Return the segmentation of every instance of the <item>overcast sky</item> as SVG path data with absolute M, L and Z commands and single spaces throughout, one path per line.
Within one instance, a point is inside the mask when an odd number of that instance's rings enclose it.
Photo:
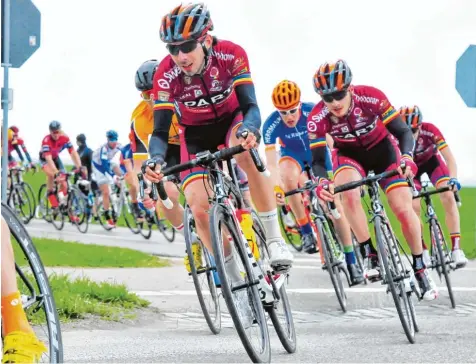
M 397 109 L 404 104 L 417 104 L 421 107 L 425 120 L 433 122 L 442 130 L 456 156 L 461 180 L 476 184 L 476 109 L 467 108 L 455 90 L 455 62 L 470 44 L 476 44 L 476 0 L 391 1 L 341 0 L 337 2 L 314 0 L 209 0 L 208 3 L 215 26 L 214 35 L 241 44 L 248 53 L 263 120 L 272 112 L 270 93 L 277 82 L 285 78 L 298 82 L 302 89 L 304 101 L 318 101 L 311 82 L 313 73 L 322 61 L 345 58 L 353 71 L 355 84 L 371 85 L 381 89 Z M 140 99 L 134 85 L 134 72 L 143 61 L 152 58 L 162 59 L 167 53 L 159 38 L 160 18 L 179 3 L 168 0 L 113 1 L 109 0 L 34 0 L 42 15 L 41 47 L 22 67 L 11 71 L 10 85 L 15 89 L 14 108 L 10 113 L 10 124 L 18 125 L 31 153 L 36 156 L 50 120 L 57 119 L 63 124 L 65 132 L 72 138 L 84 132 L 92 149 L 104 142 L 106 129 L 117 129 L 121 141 L 126 142 L 131 113 Z

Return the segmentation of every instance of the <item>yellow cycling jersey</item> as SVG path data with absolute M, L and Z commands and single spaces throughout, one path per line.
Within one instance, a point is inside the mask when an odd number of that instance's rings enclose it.
M 153 108 L 145 101 L 141 101 L 132 114 L 132 119 L 131 130 L 134 134 L 132 142 L 133 158 L 135 160 L 146 160 L 148 157 L 149 139 L 153 131 L 154 123 Z M 168 142 L 169 144 L 178 145 L 180 144 L 179 135 L 179 126 L 176 114 L 174 113 L 169 131 L 169 137 Z

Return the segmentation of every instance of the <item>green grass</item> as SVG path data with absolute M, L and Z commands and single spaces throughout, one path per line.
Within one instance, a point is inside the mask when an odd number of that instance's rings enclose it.
M 134 268 L 145 267 L 163 267 L 171 265 L 169 261 L 155 256 L 131 249 L 78 243 L 79 242 L 68 242 L 52 239 L 36 238 L 32 238 L 35 246 L 45 267 L 83 267 L 106 268 L 123 268 L 130 267 Z M 13 244 L 16 256 L 20 258 L 24 256 L 18 244 Z
M 129 292 L 125 285 L 105 282 L 98 283 L 84 277 L 72 279 L 67 275 L 62 275 L 50 274 L 49 279 L 55 301 L 61 322 L 66 322 L 86 318 L 91 315 L 106 320 L 118 321 L 123 318 L 134 318 L 134 310 L 140 308 L 148 307 L 150 302 L 141 298 L 134 294 Z M 28 316 L 32 323 L 37 324 L 44 323 L 45 319 L 43 311 L 41 310 L 35 313 L 27 311 Z M 30 281 L 34 278 L 29 276 Z M 19 288 L 22 290 L 21 283 Z

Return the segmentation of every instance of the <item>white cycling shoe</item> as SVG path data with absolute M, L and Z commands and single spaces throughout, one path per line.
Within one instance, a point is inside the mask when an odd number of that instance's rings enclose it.
M 286 243 L 281 239 L 274 239 L 270 241 L 268 239 L 267 244 L 270 257 L 270 264 L 276 272 L 284 272 L 288 271 L 291 267 L 294 259 L 293 255 L 290 251 Z

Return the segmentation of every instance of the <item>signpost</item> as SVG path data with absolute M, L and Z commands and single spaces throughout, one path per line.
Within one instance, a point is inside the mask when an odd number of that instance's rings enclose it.
M 1 46 L 1 64 L 4 69 L 4 89 L 2 89 L 1 100 L 3 112 L 2 131 L 2 192 L 1 197 L 4 202 L 6 199 L 7 176 L 8 134 L 8 112 L 13 106 L 13 99 L 12 101 L 13 90 L 9 86 L 9 68 L 20 68 L 40 46 L 41 20 L 41 14 L 31 0 L 1 0 L 2 11 L 1 22 L 3 27 L 2 31 Z
M 455 86 L 457 91 L 467 106 L 471 108 L 476 108 L 476 45 L 470 45 L 461 56 L 456 63 L 456 79 Z

